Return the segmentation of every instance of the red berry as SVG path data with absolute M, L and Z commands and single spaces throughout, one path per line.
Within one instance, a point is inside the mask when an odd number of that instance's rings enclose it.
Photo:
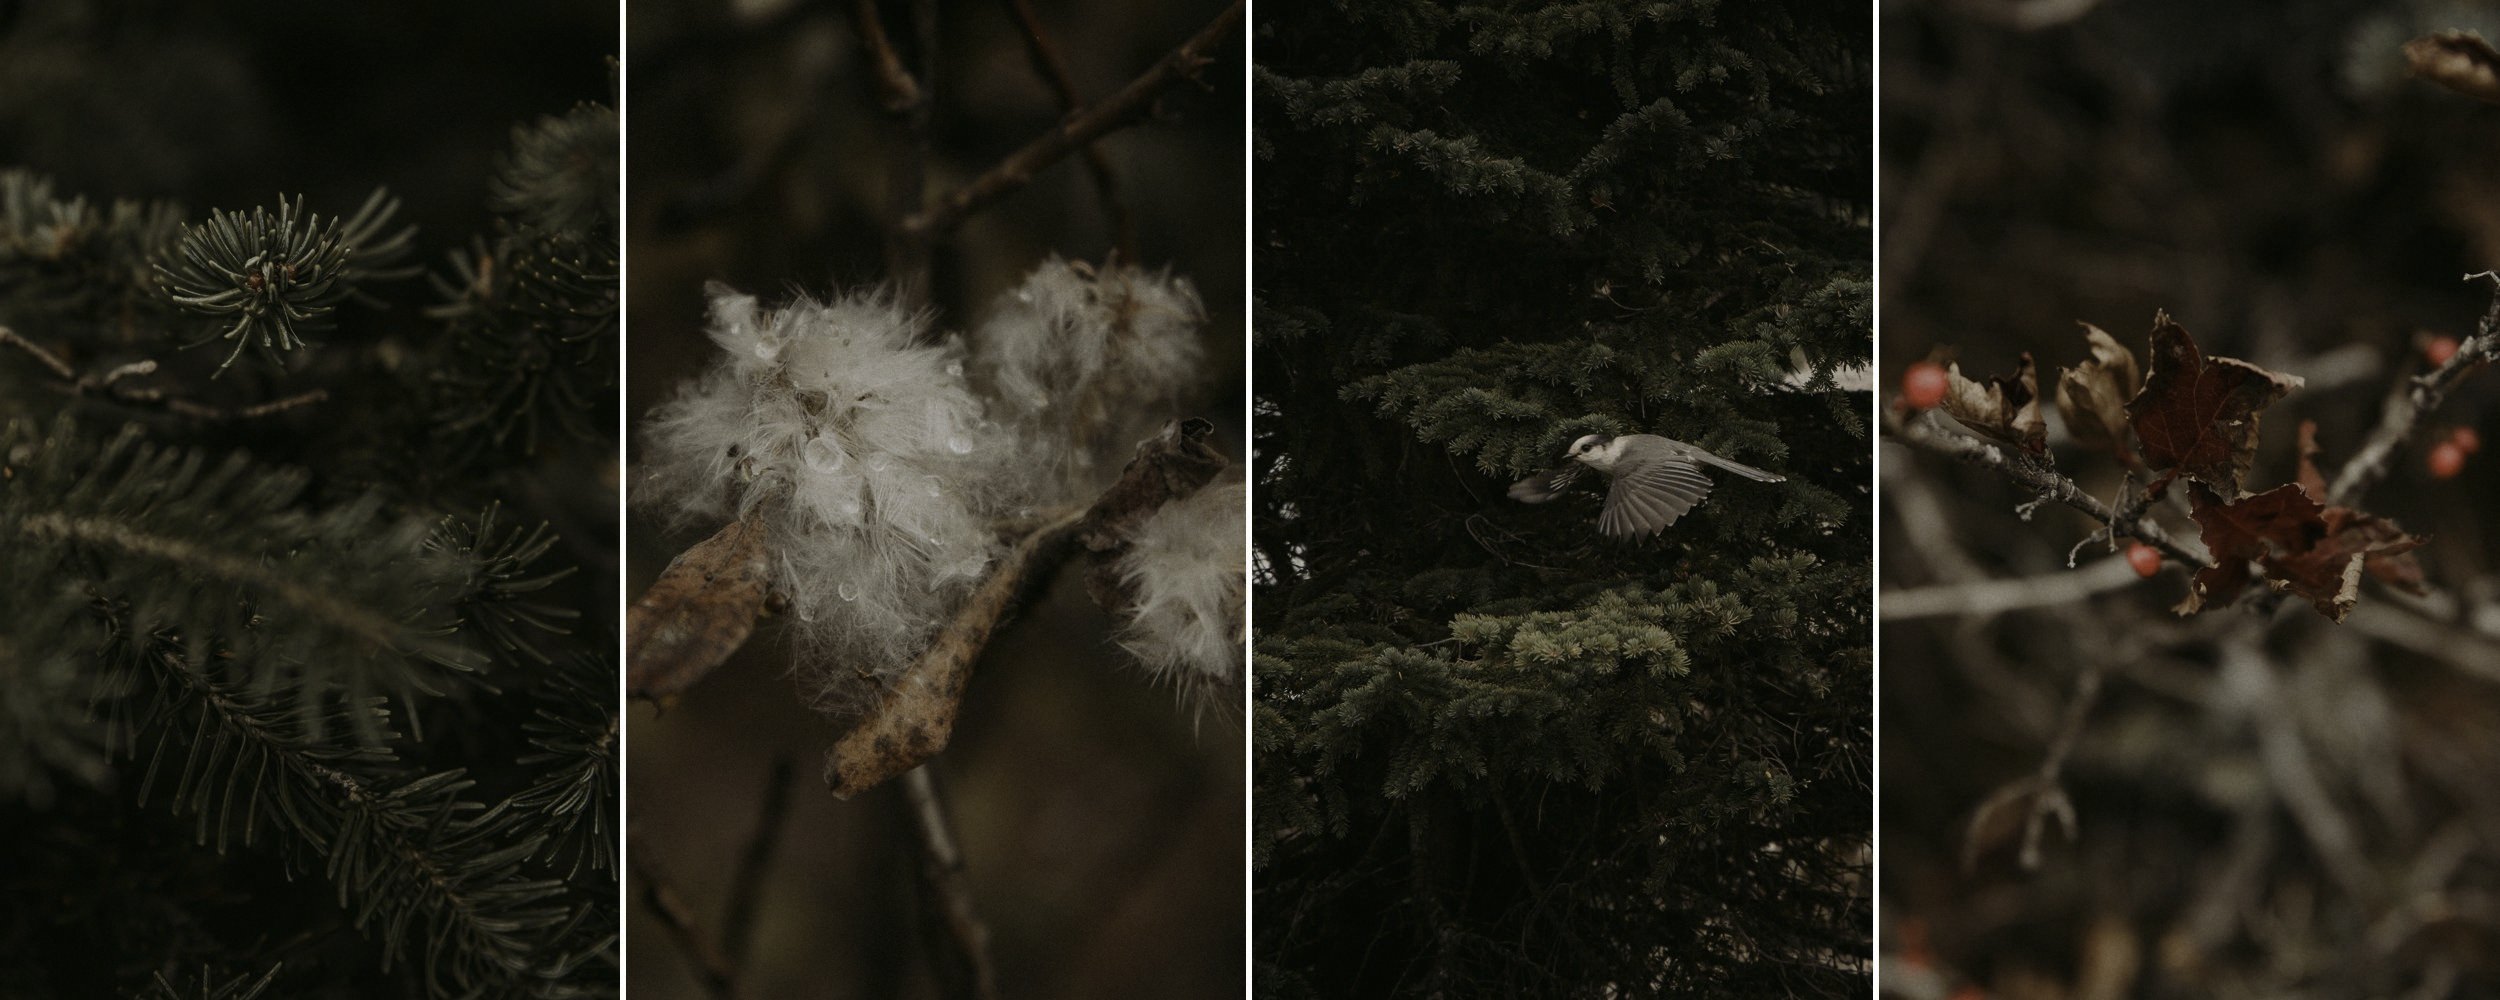
M 1931 361 L 1923 361 L 1910 366 L 1903 375 L 1902 386 L 1903 396 L 1908 405 L 1920 409 L 1932 408 L 1942 402 L 1948 389 L 1947 373 L 1943 367 Z
M 2130 542 L 2124 556 L 2130 565 L 2140 577 L 2149 578 L 2157 574 L 2162 567 L 2163 557 L 2159 550 L 2141 542 Z
M 2428 469 L 2434 478 L 2444 480 L 2453 478 L 2463 469 L 2467 456 L 2467 450 L 2456 441 L 2452 439 L 2440 443 L 2433 447 L 2428 457 Z
M 2444 365 L 2454 356 L 2459 347 L 2459 341 L 2454 336 L 2438 335 L 2424 341 L 2422 349 L 2427 360 L 2434 366 Z
M 2470 455 L 2479 451 L 2480 445 L 2479 433 L 2472 428 L 2460 426 L 2452 431 L 2449 440 L 2457 445 Z

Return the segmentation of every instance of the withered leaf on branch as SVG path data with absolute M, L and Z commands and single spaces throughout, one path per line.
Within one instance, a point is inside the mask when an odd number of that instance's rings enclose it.
M 2040 414 L 2034 362 L 2030 354 L 2024 353 L 2013 374 L 1996 376 L 1979 383 L 1961 374 L 1958 364 L 1948 367 L 1948 390 L 1942 406 L 1954 419 L 1976 431 L 2017 446 L 2035 455 L 2046 453 L 2045 422 Z
M 2300 377 L 2277 373 L 2237 359 L 2205 356 L 2189 334 L 2164 312 L 2158 312 L 2151 340 L 2149 371 L 2142 388 L 2126 409 L 2148 466 L 2167 473 L 2154 487 L 2157 492 L 2173 476 L 2184 475 L 2226 494 L 2236 494 L 2253 460 L 2261 410 L 2302 384 Z
M 2403 50 L 2410 69 L 2415 75 L 2462 94 L 2500 105 L 2500 53 L 2478 35 L 2469 32 L 2449 30 L 2418 37 L 2405 44 Z
M 2126 407 L 2142 386 L 2141 370 L 2133 353 L 2100 328 L 2087 323 L 2082 325 L 2093 358 L 2075 367 L 2059 370 L 2056 403 L 2069 432 L 2084 446 L 2117 452 L 2123 459 L 2132 456 L 2125 444 L 2130 421 Z
M 744 644 L 767 605 L 769 565 L 762 528 L 752 512 L 680 554 L 630 608 L 627 622 L 629 691 L 634 697 L 669 700 L 701 680 Z
M 1046 524 L 1030 533 L 999 563 L 869 713 L 827 752 L 824 778 L 835 796 L 847 798 L 918 766 L 946 747 L 971 670 L 1014 610 L 1050 579 L 1078 545 L 1097 554 L 1098 559 L 1112 558 L 1126 544 L 1128 530 L 1170 501 L 1194 492 L 1221 473 L 1228 461 L 1206 441 L 1214 426 L 1203 419 L 1169 422 L 1160 433 L 1142 443 L 1119 479 L 1088 508 Z
M 2360 582 L 2366 571 L 2395 586 L 2418 589 L 2422 574 L 2408 553 L 2424 543 L 2382 518 L 2346 507 L 2324 507 L 2296 483 L 2227 501 L 2201 483 L 2190 484 L 2191 513 L 2216 564 L 2196 572 L 2187 598 L 2176 609 L 2183 616 L 2232 601 L 2259 572 L 2273 586 L 2309 600 L 2320 613 L 2340 623 L 2357 601 Z
M 1116 611 L 1130 602 L 1117 567 L 1137 526 L 1169 502 L 1190 496 L 1214 480 L 1230 462 L 1205 440 L 1215 427 L 1204 419 L 1169 422 L 1158 435 L 1142 444 L 1118 483 L 1095 502 L 1080 530 L 1080 541 L 1091 554 L 1091 567 L 1086 578 L 1087 594 L 1105 611 Z

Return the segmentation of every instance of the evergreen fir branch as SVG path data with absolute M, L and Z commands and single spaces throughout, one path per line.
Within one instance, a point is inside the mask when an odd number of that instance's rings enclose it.
M 372 697 L 439 693 L 485 664 L 483 657 L 456 638 L 453 604 L 470 573 L 461 560 L 424 549 L 425 521 L 388 515 L 373 497 L 324 508 L 306 507 L 304 474 L 259 468 L 240 455 L 213 463 L 200 453 L 149 445 L 135 426 L 96 447 L 65 419 L 48 431 L 22 421 L 0 428 L 0 450 L 8 475 L 0 480 L 0 564 L 11 578 L 60 581 L 129 609 L 124 618 L 143 630 L 169 630 L 195 642 L 225 642 L 263 688 L 293 690 L 302 719 L 318 728 L 333 701 L 357 705 Z M 379 739 L 379 726 L 357 712 L 350 719 L 368 739 Z
M 0 617 L 0 689 L 8 694 L 0 699 L 0 798 L 48 808 L 61 784 L 96 787 L 109 778 L 109 753 L 100 732 L 85 715 L 93 683 L 88 675 L 86 653 L 99 642 L 83 597 L 44 577 L 12 572 L 9 562 L 0 559 L 0 605 L 9 611 Z
M 68 320 L 105 321 L 124 305 L 155 301 L 150 259 L 178 239 L 182 231 L 180 211 L 168 203 L 115 200 L 101 209 L 82 197 L 59 197 L 52 179 L 21 169 L 0 170 L 0 302 L 20 324 L 58 325 L 66 335 L 89 325 Z M 122 328 L 125 323 L 97 323 L 108 329 Z
M 511 149 L 500 161 L 490 184 L 490 205 L 495 211 L 515 216 L 523 225 L 545 231 L 593 234 L 613 234 L 617 216 L 619 126 L 616 112 L 606 105 L 584 102 L 561 116 L 545 116 L 532 124 L 514 128 Z
M 491 247 L 484 243 L 450 256 L 451 277 L 435 279 L 436 289 L 449 300 L 428 314 L 447 323 L 449 335 L 435 378 L 436 418 L 457 447 L 471 456 L 494 452 L 533 454 L 553 433 L 580 440 L 602 440 L 614 429 L 603 412 L 615 378 L 611 352 L 619 331 L 619 270 L 614 240 L 524 228 L 506 231 Z
M 530 530 L 518 525 L 500 531 L 497 522 L 502 506 L 490 503 L 476 518 L 448 516 L 439 521 L 424 543 L 430 551 L 446 554 L 469 569 L 469 578 L 456 601 L 463 623 L 484 633 L 502 654 L 543 665 L 553 662 L 532 640 L 533 635 L 558 636 L 571 634 L 570 623 L 580 617 L 579 611 L 532 600 L 533 596 L 573 574 L 576 568 L 568 566 L 548 572 L 532 572 L 533 568 L 560 540 L 543 523 Z
M 336 307 L 360 293 L 359 282 L 404 277 L 415 271 L 398 265 L 413 242 L 413 227 L 387 233 L 399 202 L 378 188 L 353 215 L 343 220 L 303 212 L 303 198 L 279 199 L 277 210 L 213 211 L 205 222 L 186 229 L 168 261 L 154 268 L 167 298 L 186 311 L 213 318 L 225 328 L 199 341 L 231 340 L 235 347 L 219 365 L 220 373 L 251 347 L 276 364 L 281 354 L 309 343 L 304 334 L 334 327 Z
M 460 770 L 411 775 L 386 746 L 338 742 L 321 734 L 342 724 L 308 725 L 294 706 L 260 693 L 231 666 L 228 651 L 161 630 L 117 639 L 115 690 L 131 703 L 118 720 L 126 746 L 150 746 L 140 796 L 144 803 L 161 783 L 174 810 L 198 817 L 197 837 L 222 853 L 266 836 L 281 842 L 290 857 L 314 857 L 354 925 L 382 944 L 385 969 L 404 961 L 421 972 L 429 996 L 565 995 L 565 976 L 609 945 L 587 919 L 593 904 L 566 905 L 561 882 L 533 876 L 526 862 L 544 848 L 544 838 L 511 803 L 483 807 L 460 797 L 475 784 Z M 378 702 L 335 710 L 380 715 Z
M 187 977 L 179 984 L 158 974 L 149 988 L 135 995 L 139 1000 L 256 1000 L 264 994 L 282 969 L 280 965 L 274 965 L 257 977 L 247 973 L 221 979 L 213 970 L 203 967 L 196 978 Z
M 522 726 L 530 743 L 539 750 L 517 760 L 537 775 L 532 784 L 513 798 L 514 807 L 523 814 L 539 817 L 547 826 L 544 851 L 538 857 L 573 879 L 585 863 L 595 870 L 613 873 L 617 816 L 619 720 L 614 696 L 615 665 L 603 656 L 581 654 L 566 660 L 538 694 L 532 720 Z

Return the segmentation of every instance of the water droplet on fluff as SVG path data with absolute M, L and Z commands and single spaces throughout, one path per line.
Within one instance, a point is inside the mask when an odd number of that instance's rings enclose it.
M 835 472 L 843 466 L 845 458 L 843 451 L 838 445 L 824 437 L 817 437 L 809 440 L 802 448 L 803 458 L 810 469 L 822 473 Z
M 856 586 L 848 581 L 838 584 L 837 592 L 841 599 L 847 602 L 856 601 L 859 595 Z
M 974 445 L 968 437 L 959 434 L 948 437 L 948 447 L 955 455 L 969 455 L 974 449 Z
M 960 377 L 964 375 L 965 367 L 961 361 L 950 361 L 946 366 L 945 370 L 947 375 L 951 377 Z
M 770 362 L 777 360 L 783 348 L 783 341 L 778 337 L 767 334 L 756 336 L 752 346 L 752 351 L 759 360 Z

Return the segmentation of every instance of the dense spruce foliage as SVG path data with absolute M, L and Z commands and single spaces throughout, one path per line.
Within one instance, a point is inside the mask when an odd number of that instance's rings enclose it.
M 1869 356 L 1869 16 L 1864 4 L 1595 3 L 1483 6 L 1408 3 L 1263 7 L 1255 36 L 1255 839 L 1260 996 L 1861 996 L 1867 994 L 1870 694 L 1868 398 L 1857 381 Z M 1788 477 L 1772 486 L 1721 476 L 1710 498 L 1654 540 L 1614 544 L 1596 533 L 1597 492 L 1533 508 L 1504 499 L 1505 484 L 1560 459 L 1584 433 L 1661 433 Z
M 107 12 L 67 3 L 14 14 L 0 30 L 0 88 L 20 95 L 70 90 L 83 73 L 109 91 L 160 64 L 223 66 L 251 101 L 205 86 L 159 116 L 128 107 L 79 137 L 30 104 L 0 102 L 19 163 L 0 164 L 0 857 L 0 980 L 10 996 L 208 996 L 562 997 L 612 995 L 617 970 L 615 617 L 616 118 L 600 88 L 605 38 L 595 20 L 580 22 L 570 86 L 582 102 L 508 114 L 473 106 L 401 127 L 397 166 L 343 178 L 349 144 L 279 94 L 312 43 L 299 25 L 268 39 L 205 31 L 176 5 L 113 29 Z M 431 56 L 444 22 L 404 16 L 333 27 L 409 33 L 369 68 Z M 183 115 L 216 116 L 266 146 L 255 156 L 225 136 L 184 147 Z M 382 106 L 397 91 L 348 74 L 333 93 Z M 428 141 L 448 133 L 474 147 L 437 160 Z

